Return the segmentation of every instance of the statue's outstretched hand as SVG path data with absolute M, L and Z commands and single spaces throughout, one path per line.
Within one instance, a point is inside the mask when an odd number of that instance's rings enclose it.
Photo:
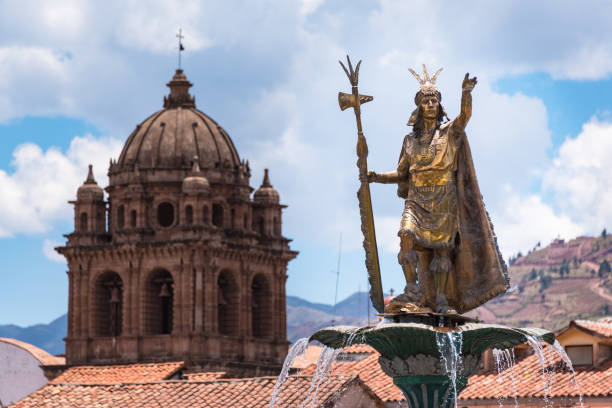
M 462 84 L 462 90 L 465 92 L 471 92 L 474 88 L 477 83 L 477 77 L 469 78 L 469 73 L 466 73 Z

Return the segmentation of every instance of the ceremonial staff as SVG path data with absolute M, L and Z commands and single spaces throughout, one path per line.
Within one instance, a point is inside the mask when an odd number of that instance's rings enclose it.
M 342 111 L 352 106 L 356 117 L 358 137 L 357 144 L 357 164 L 359 171 L 360 187 L 357 194 L 359 202 L 361 221 L 361 227 L 364 237 L 363 244 L 366 255 L 365 261 L 370 283 L 370 298 L 375 309 L 381 314 L 384 310 L 384 303 L 379 262 L 369 184 L 367 178 L 367 163 L 368 147 L 362 129 L 360 110 L 360 105 L 372 101 L 374 97 L 358 94 L 358 78 L 361 61 L 353 68 L 350 59 L 347 54 L 348 69 L 343 63 L 339 61 L 352 86 L 352 94 L 339 92 L 338 97 L 339 104 Z

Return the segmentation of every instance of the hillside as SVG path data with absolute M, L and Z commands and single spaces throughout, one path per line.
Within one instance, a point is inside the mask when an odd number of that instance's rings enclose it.
M 510 268 L 511 290 L 470 313 L 483 321 L 515 326 L 538 326 L 550 329 L 558 329 L 574 319 L 599 317 L 612 314 L 612 275 L 610 271 L 612 263 L 612 236 L 605 234 L 598 237 L 580 237 L 567 241 L 557 239 L 544 248 L 537 246 L 524 255 L 520 255 L 511 260 Z

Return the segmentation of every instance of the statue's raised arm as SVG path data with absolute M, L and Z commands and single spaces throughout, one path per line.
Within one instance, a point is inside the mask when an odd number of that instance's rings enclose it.
M 474 88 L 477 83 L 477 77 L 469 78 L 469 73 L 466 73 L 462 83 L 462 88 L 461 109 L 459 114 L 453 122 L 453 127 L 457 130 L 463 131 L 471 117 L 472 109 L 472 97 L 471 92 Z

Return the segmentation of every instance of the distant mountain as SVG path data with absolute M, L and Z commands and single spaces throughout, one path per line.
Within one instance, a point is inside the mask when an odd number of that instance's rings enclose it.
M 5 337 L 14 338 L 34 345 L 48 352 L 53 355 L 64 354 L 65 350 L 63 339 L 66 335 L 67 331 L 67 315 L 65 314 L 47 324 L 38 324 L 27 327 L 22 327 L 14 325 L 0 325 L 0 337 Z

